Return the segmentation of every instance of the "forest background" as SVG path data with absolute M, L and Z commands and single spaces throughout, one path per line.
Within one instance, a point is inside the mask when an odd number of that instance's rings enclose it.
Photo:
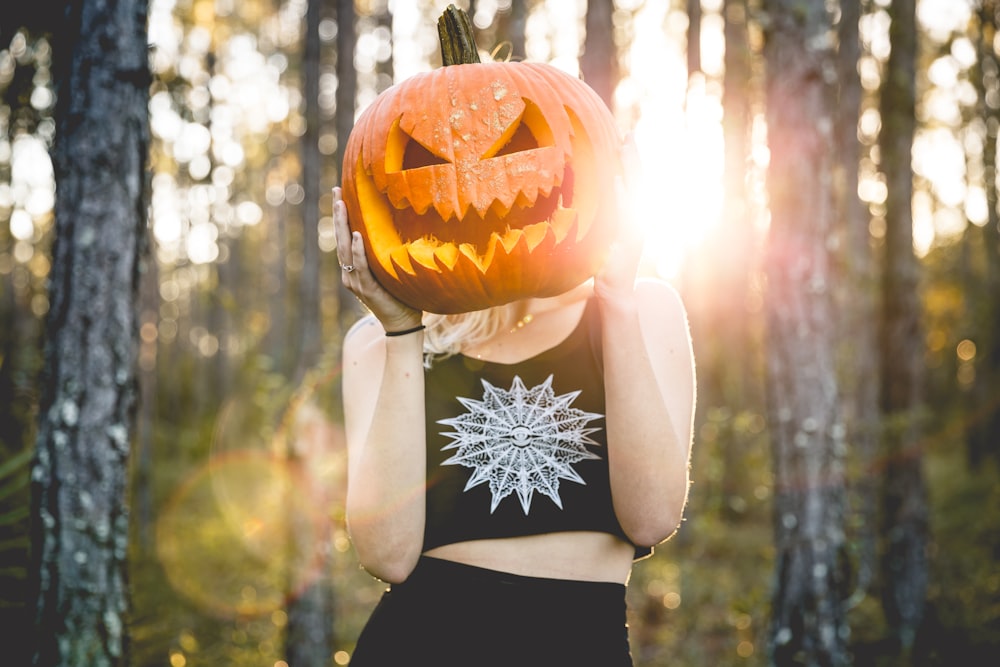
M 484 57 L 546 61 L 584 78 L 604 97 L 641 152 L 644 186 L 636 206 L 647 228 L 643 273 L 672 281 L 688 305 L 698 365 L 699 398 L 689 508 L 679 534 L 637 565 L 628 593 L 635 665 L 893 664 L 992 664 L 1000 648 L 1000 261 L 995 161 L 1000 101 L 996 0 L 883 0 L 792 3 L 779 0 L 480 0 L 467 3 Z M 0 631 L 11 665 L 97 636 L 93 665 L 346 665 L 358 631 L 384 587 L 358 568 L 343 523 L 344 457 L 339 410 L 339 342 L 359 310 L 338 284 L 329 189 L 339 181 L 340 150 L 357 114 L 387 86 L 440 63 L 434 22 L 448 3 L 436 0 L 162 0 L 104 3 L 39 0 L 0 17 Z M 80 233 L 54 247 L 75 203 L 83 216 L 92 191 L 61 187 L 84 156 L 58 144 L 77 129 L 62 70 L 112 7 L 141 17 L 150 73 L 115 78 L 137 90 L 148 127 L 148 208 L 139 214 L 135 282 L 118 297 L 134 313 L 134 362 L 123 385 L 137 384 L 125 438 L 106 425 L 127 454 L 68 466 L 54 423 L 86 422 L 60 401 L 56 370 L 89 347 L 86 337 L 68 351 L 51 345 L 74 275 L 58 277 L 65 260 L 87 244 Z M 121 590 L 46 569 L 74 526 L 86 534 L 107 500 L 128 539 L 118 544 L 100 529 L 91 547 L 67 553 L 82 571 L 102 557 L 125 574 Z M 43 498 L 71 492 L 83 514 L 53 515 Z M 80 629 L 91 600 L 106 596 L 99 630 Z M 127 500 L 96 461 L 122 466 Z M 96 117 L 111 130 L 125 121 L 110 109 Z M 104 445 L 81 438 L 72 452 L 102 452 Z M 46 585 L 74 612 L 60 619 Z M 93 293 L 92 312 L 106 312 L 103 293 Z

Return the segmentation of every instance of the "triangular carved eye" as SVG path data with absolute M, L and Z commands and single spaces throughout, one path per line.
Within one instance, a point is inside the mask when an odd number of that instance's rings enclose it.
M 396 119 L 389 129 L 385 149 L 384 165 L 386 173 L 397 173 L 403 170 L 412 169 L 435 165 L 445 164 L 449 161 L 436 155 L 412 137 L 400 127 L 400 119 Z
M 524 123 L 519 123 L 519 125 L 510 139 L 505 145 L 498 150 L 494 157 L 498 157 L 527 150 L 538 148 L 539 144 L 529 127 Z
M 554 145 L 553 133 L 540 108 L 528 99 L 522 98 L 525 106 L 520 117 L 510 125 L 499 139 L 482 155 L 481 159 L 487 159 Z
M 402 166 L 403 170 L 413 169 L 435 165 L 448 164 L 446 160 L 432 153 L 414 139 L 410 138 L 406 145 L 403 157 Z

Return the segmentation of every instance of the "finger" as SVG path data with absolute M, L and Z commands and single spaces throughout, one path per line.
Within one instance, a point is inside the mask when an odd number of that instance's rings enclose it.
M 337 239 L 338 259 L 344 259 L 341 251 L 347 238 L 349 237 L 346 212 L 346 208 L 343 201 L 340 196 L 339 188 L 333 188 L 333 213 L 336 241 Z
M 342 269 L 353 265 L 351 235 L 348 222 L 346 207 L 340 196 L 339 188 L 334 188 L 334 214 L 335 236 L 337 244 L 336 254 L 338 263 Z
M 352 258 L 351 262 L 354 268 L 353 276 L 357 281 L 358 286 L 369 293 L 373 292 L 380 288 L 370 269 L 367 256 L 365 250 L 364 242 L 360 232 L 353 232 L 351 235 L 351 254 Z
M 355 231 L 351 235 L 351 239 L 352 261 L 357 268 L 367 270 L 369 269 L 368 262 L 363 240 L 360 232 Z

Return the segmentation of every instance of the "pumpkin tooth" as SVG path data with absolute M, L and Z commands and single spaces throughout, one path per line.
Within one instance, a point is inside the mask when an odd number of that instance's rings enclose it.
M 449 271 L 455 268 L 459 255 L 459 249 L 454 243 L 448 242 L 440 245 L 435 249 L 434 254 L 439 264 L 445 266 Z
M 565 179 L 566 173 L 566 169 L 557 169 L 546 178 L 541 181 L 538 185 L 538 192 L 545 197 L 551 196 L 554 189 L 562 186 Z
M 560 191 L 556 200 L 556 204 L 549 221 L 552 226 L 557 239 L 560 242 L 568 236 L 572 228 L 578 223 L 579 217 L 579 211 L 574 207 L 567 208 L 563 204 L 563 195 Z
M 470 214 L 470 210 L 476 210 L 474 206 L 471 203 L 454 209 L 453 218 L 459 222 L 465 221 Z M 442 213 L 442 219 L 447 220 Z
M 551 228 L 550 224 L 546 221 L 541 222 L 528 225 L 523 228 L 529 251 L 533 251 L 545 238 Z
M 465 205 L 460 200 L 458 188 L 453 178 L 448 176 L 450 172 L 438 171 L 441 167 L 454 168 L 450 165 L 444 165 L 435 169 L 434 179 L 427 184 L 427 189 L 431 196 L 433 206 L 441 220 L 447 220 L 453 216 L 458 215 Z
M 481 193 L 479 197 L 473 198 L 466 210 L 471 207 L 476 211 L 480 218 L 484 218 L 487 212 L 494 204 L 497 200 L 497 196 L 491 196 L 485 193 Z
M 411 275 L 416 275 L 416 272 L 412 264 L 408 250 L 407 245 L 401 245 L 393 248 L 389 251 L 389 259 L 393 267 L 401 270 Z M 394 270 L 390 272 L 396 277 L 398 277 L 398 271 Z
M 530 183 L 523 188 L 519 196 L 523 196 L 528 202 L 527 207 L 535 206 L 542 190 L 537 183 Z
M 410 257 L 420 265 L 429 269 L 441 271 L 435 260 L 435 252 L 439 244 L 432 239 L 426 238 L 419 238 L 412 241 L 405 246 Z
M 433 168 L 424 168 L 426 169 L 410 170 L 402 173 L 402 186 L 404 190 L 400 195 L 406 194 L 404 199 L 409 201 L 414 211 L 422 215 L 433 205 L 434 182 L 438 176 Z M 396 202 L 396 208 L 406 208 L 406 206 Z
M 458 210 L 454 208 L 452 202 L 449 201 L 435 200 L 433 206 L 438 216 L 442 220 L 447 221 L 452 215 L 452 210 Z
M 501 215 L 505 215 L 513 206 L 515 201 L 521 196 L 518 188 L 511 187 L 498 192 L 494 201 L 491 205 L 493 207 L 497 210 L 502 210 Z
M 517 200 L 507 203 L 497 198 L 491 205 L 487 212 L 492 211 L 493 215 L 500 219 L 506 218 L 514 204 Z
M 485 267 L 474 247 L 468 243 L 463 243 L 459 245 L 459 250 L 462 256 L 464 256 L 467 261 L 472 263 L 480 272 L 485 272 Z
M 506 254 L 509 255 L 524 236 L 524 232 L 520 229 L 509 229 L 501 236 L 494 231 L 490 238 L 495 237 L 502 246 Z
M 569 209 L 561 207 L 561 197 L 559 204 L 553 213 L 550 222 L 557 241 L 560 243 L 566 238 L 576 222 L 578 218 L 578 212 L 574 209 Z
M 519 193 L 514 203 L 518 206 L 523 209 L 528 209 L 533 207 L 537 202 L 537 198 L 533 199 L 529 199 L 524 193 Z
M 463 243 L 459 245 L 459 251 L 463 255 L 476 266 L 481 273 L 485 273 L 493 261 L 498 241 L 497 235 L 493 234 L 489 241 L 485 252 L 481 256 L 476 250 L 475 246 L 469 243 Z

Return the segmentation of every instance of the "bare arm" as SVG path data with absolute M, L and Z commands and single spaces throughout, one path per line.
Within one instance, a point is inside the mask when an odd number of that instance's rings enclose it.
M 607 263 L 595 281 L 595 293 L 600 307 L 605 380 L 606 421 L 612 498 L 616 515 L 626 534 L 636 545 L 653 546 L 669 537 L 680 523 L 687 497 L 695 399 L 695 367 L 686 314 L 679 295 L 664 282 L 650 280 L 635 282 L 642 246 L 635 214 L 630 205 L 639 167 L 634 145 L 629 140 L 623 147 L 624 178 L 618 183 L 618 201 L 623 219 L 620 237 L 612 246 Z
M 425 444 L 422 351 L 422 334 L 418 333 L 396 338 L 385 337 L 381 326 L 371 318 L 359 324 L 345 342 L 343 376 L 348 458 L 347 518 L 352 541 L 363 567 L 376 577 L 394 583 L 404 580 L 415 565 L 422 548 L 424 525 Z
M 421 553 L 424 527 L 425 442 L 424 385 L 422 359 L 422 331 L 394 337 L 385 337 L 385 331 L 401 331 L 418 325 L 422 314 L 399 303 L 380 288 L 370 273 L 360 237 L 349 234 L 345 209 L 339 191 L 335 189 L 335 220 L 338 242 L 338 260 L 354 270 L 344 272 L 344 282 L 374 314 L 354 326 L 343 343 L 343 389 L 348 461 L 347 517 L 350 534 L 362 566 L 376 577 L 395 584 L 407 579 Z
M 687 497 L 695 392 L 694 365 L 685 312 L 679 296 L 665 283 L 647 281 L 638 283 L 631 296 L 599 300 L 601 310 L 610 476 L 614 508 L 625 532 L 635 544 L 651 547 L 669 537 L 679 525 Z

